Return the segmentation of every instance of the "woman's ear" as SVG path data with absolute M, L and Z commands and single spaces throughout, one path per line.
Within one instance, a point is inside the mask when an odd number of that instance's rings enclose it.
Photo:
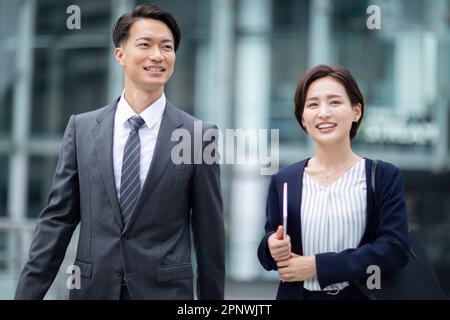
M 360 103 L 357 104 L 357 105 L 353 107 L 353 109 L 354 117 L 353 122 L 358 122 L 360 120 L 362 112 L 362 107 Z

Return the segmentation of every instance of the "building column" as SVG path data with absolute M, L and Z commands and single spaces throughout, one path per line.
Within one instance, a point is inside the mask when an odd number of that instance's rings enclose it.
M 16 79 L 13 96 L 12 135 L 12 147 L 10 157 L 10 166 L 9 189 L 7 211 L 13 226 L 18 227 L 26 223 L 28 184 L 28 154 L 27 147 L 29 136 L 30 127 L 32 86 L 33 74 L 32 74 L 34 59 L 34 37 L 36 0 L 28 0 L 20 2 L 19 15 L 17 21 L 17 46 L 19 46 L 17 52 L 15 68 L 16 72 Z M 18 232 L 11 232 L 9 249 L 11 253 L 10 265 L 8 266 L 12 272 L 19 269 L 22 262 L 28 252 L 29 240 L 29 234 L 18 229 Z M 19 256 L 17 256 L 17 252 L 20 252 Z
M 123 71 L 121 67 L 117 62 L 114 53 L 115 46 L 111 39 L 110 45 L 109 60 L 108 90 L 108 94 L 107 96 L 108 100 L 107 103 L 111 103 L 114 99 L 121 95 L 122 91 L 124 88 L 124 78 Z M 111 29 L 113 25 L 121 15 L 133 9 L 135 4 L 135 0 L 111 0 Z
M 235 71 L 236 81 L 236 103 L 234 123 L 236 129 L 263 129 L 268 128 L 270 93 L 270 71 L 271 67 L 270 52 L 271 0 L 240 0 L 238 4 L 238 37 L 236 43 L 236 57 L 235 64 L 229 67 Z M 257 246 L 263 234 L 263 226 L 265 219 L 265 203 L 268 177 L 261 175 L 259 164 L 235 165 L 232 168 L 230 226 L 230 238 L 229 277 L 235 280 L 250 280 L 257 277 L 262 270 L 257 258 Z M 255 137 L 250 137 L 247 141 L 256 144 Z M 235 160 L 239 156 L 235 154 Z
M 429 20 L 432 21 L 432 31 L 436 33 L 439 44 L 438 46 L 437 61 L 438 70 L 437 71 L 437 79 L 436 96 L 438 97 L 436 115 L 435 119 L 438 123 L 440 130 L 439 140 L 434 159 L 439 162 L 437 166 L 444 171 L 450 171 L 450 144 L 449 140 L 450 122 L 450 99 L 449 88 L 450 78 L 449 69 L 450 65 L 449 61 L 450 53 L 450 39 L 448 33 L 448 16 L 442 13 L 448 12 L 450 5 L 448 1 L 440 0 L 426 5 L 432 5 L 432 9 L 429 13 Z
M 319 64 L 332 64 L 331 53 L 331 29 L 332 3 L 328 0 L 311 0 L 310 5 L 309 20 L 310 18 L 308 42 L 308 65 L 310 68 Z
M 232 117 L 233 79 L 234 70 L 233 66 L 234 50 L 234 0 L 211 0 L 210 41 L 200 48 L 196 57 L 196 68 L 195 77 L 196 81 L 194 110 L 196 116 L 205 121 L 214 123 L 222 130 L 229 128 Z
M 223 135 L 221 138 L 223 142 L 226 128 L 232 128 L 233 108 L 233 98 L 234 54 L 234 20 L 235 0 L 212 0 L 210 6 L 210 34 L 209 41 L 199 43 L 196 53 L 195 74 L 194 111 L 195 116 L 203 121 L 215 124 Z M 221 165 L 221 188 L 223 200 L 223 206 L 226 234 L 226 243 L 228 243 L 229 229 L 230 196 L 231 176 L 231 166 L 225 165 Z M 223 152 L 220 155 L 223 161 L 225 159 Z

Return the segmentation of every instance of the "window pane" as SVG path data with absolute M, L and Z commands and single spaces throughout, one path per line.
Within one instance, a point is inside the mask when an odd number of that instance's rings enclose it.
M 150 2 L 157 5 L 162 9 L 171 13 L 177 21 L 181 31 L 181 39 L 180 46 L 176 53 L 176 60 L 174 72 L 172 76 L 165 86 L 165 91 L 167 98 L 177 106 L 192 114 L 194 110 L 194 93 L 197 85 L 195 70 L 199 69 L 196 65 L 197 60 L 196 57 L 201 47 L 208 43 L 210 32 L 210 9 L 211 1 L 207 0 L 193 0 L 189 1 L 181 0 L 158 0 Z M 137 4 L 149 3 L 148 1 L 142 0 L 138 0 Z M 207 66 L 202 67 L 207 69 Z
M 407 171 L 403 173 L 405 188 L 405 199 L 408 210 L 408 218 L 410 228 L 416 229 L 425 248 L 427 255 L 434 267 L 437 275 L 443 288 L 446 292 L 450 292 L 450 275 L 448 271 L 450 270 L 450 235 L 448 231 L 450 230 L 450 188 L 448 183 L 450 176 L 449 172 L 434 173 L 423 171 Z
M 110 10 L 109 5 L 111 1 L 105 1 L 79 0 L 75 1 L 71 0 L 37 0 L 36 33 L 39 35 L 47 35 L 58 36 L 70 34 L 88 34 L 101 33 L 110 34 Z M 72 5 L 76 5 L 80 8 L 81 18 L 81 29 L 68 30 L 66 22 L 71 16 L 73 12 L 67 13 L 67 8 Z M 70 18 L 68 22 L 73 22 Z
M 7 270 L 8 262 L 8 233 L 6 230 L 0 229 L 0 275 Z M 2 292 L 0 292 L 0 295 L 2 295 Z
M 278 5 L 276 1 L 273 1 L 273 22 L 271 38 L 271 66 L 270 70 L 271 78 L 270 128 L 279 128 L 280 140 L 283 142 L 294 141 L 297 143 L 301 141 L 306 141 L 306 135 L 303 134 L 301 129 L 294 116 L 294 95 L 298 80 L 307 68 L 307 49 L 309 14 L 309 1 L 295 1 L 292 0 L 283 2 L 283 5 Z
M 46 48 L 36 50 L 34 79 L 33 83 L 32 130 L 33 134 L 59 134 L 63 133 L 70 115 L 89 111 L 101 107 L 106 104 L 108 55 L 108 50 L 101 48 L 90 48 L 63 50 Z
M 7 215 L 7 200 L 8 194 L 7 189 L 8 191 L 9 173 L 9 159 L 7 155 L 1 155 L 0 153 L 0 218 L 2 217 L 6 217 Z
M 363 124 L 355 142 L 379 147 L 383 151 L 390 150 L 407 155 L 404 151 L 411 151 L 419 155 L 424 155 L 434 151 L 438 146 L 441 127 L 438 110 L 444 108 L 438 92 L 438 79 L 443 79 L 438 63 L 444 42 L 437 31 L 439 27 L 434 17 L 438 16 L 442 1 L 428 2 L 420 0 L 412 1 L 381 1 L 381 30 L 369 30 L 366 25 L 366 20 L 369 16 L 366 11 L 370 1 L 334 0 L 332 37 L 333 47 L 332 55 L 333 63 L 349 68 L 356 78 L 365 97 L 366 111 Z
M 0 44 L 1 42 L 0 51 L 1 70 L 0 75 L 0 137 L 10 135 L 12 118 L 12 106 L 13 102 L 12 98 L 13 94 L 15 81 L 14 76 L 14 68 L 16 51 L 14 43 L 17 32 L 17 24 L 18 2 L 5 0 L 0 0 Z
M 29 206 L 28 208 L 27 217 L 32 218 L 37 217 L 46 205 L 57 162 L 57 157 L 42 157 L 34 156 L 30 158 L 28 194 L 28 202 Z

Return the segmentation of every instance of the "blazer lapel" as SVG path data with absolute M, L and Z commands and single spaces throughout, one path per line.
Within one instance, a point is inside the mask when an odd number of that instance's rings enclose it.
M 372 164 L 373 160 L 365 158 L 366 159 L 365 163 L 366 183 L 366 201 L 367 205 L 366 214 L 366 224 L 364 233 L 362 238 L 358 246 L 358 247 L 364 244 L 371 242 L 375 238 L 376 230 L 376 223 L 375 225 L 376 218 L 375 213 L 373 206 L 374 205 L 373 198 L 374 195 L 371 184 L 371 180 Z
M 309 158 L 300 162 L 300 167 L 296 167 L 287 177 L 288 189 L 288 231 L 291 235 L 292 247 L 299 255 L 303 255 L 302 243 L 301 226 L 301 210 L 302 188 L 302 180 L 304 172 L 304 168 Z
M 150 168 L 137 203 L 133 212 L 130 217 L 130 219 L 125 227 L 124 233 L 132 226 L 143 206 L 153 191 L 155 187 L 161 178 L 171 158 L 171 152 L 173 148 L 178 142 L 176 141 L 171 141 L 172 132 L 181 126 L 182 122 L 177 115 L 178 110 L 167 101 L 161 123 Z
M 309 158 L 299 162 L 299 167 L 295 167 L 293 171 L 289 173 L 286 178 L 288 185 L 288 231 L 291 236 L 292 248 L 301 255 L 303 254 L 301 231 L 301 209 L 302 189 L 302 184 L 305 166 L 309 160 Z M 374 238 L 376 232 L 371 226 L 375 225 L 375 213 L 373 209 L 373 191 L 371 185 L 371 170 L 372 160 L 366 159 L 365 167 L 366 169 L 366 175 L 367 193 L 366 197 L 367 201 L 367 220 L 364 234 L 358 246 L 368 243 Z
M 97 119 L 97 124 L 94 130 L 94 138 L 99 166 L 109 200 L 112 207 L 114 216 L 121 229 L 123 224 L 119 206 L 115 183 L 113 163 L 113 144 L 114 122 L 114 117 L 118 99 L 106 108 L 104 112 L 99 115 Z

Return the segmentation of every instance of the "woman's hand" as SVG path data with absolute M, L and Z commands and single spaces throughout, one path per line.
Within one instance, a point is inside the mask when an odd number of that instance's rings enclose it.
M 285 282 L 303 281 L 310 278 L 314 277 L 316 274 L 316 263 L 315 256 L 302 256 L 291 253 L 290 257 L 289 259 L 277 262 L 278 270 L 281 281 Z
M 277 262 L 289 259 L 291 252 L 291 245 L 290 238 L 288 235 L 283 240 L 283 227 L 279 226 L 276 233 L 272 234 L 268 239 L 268 245 L 270 253 L 273 259 Z

